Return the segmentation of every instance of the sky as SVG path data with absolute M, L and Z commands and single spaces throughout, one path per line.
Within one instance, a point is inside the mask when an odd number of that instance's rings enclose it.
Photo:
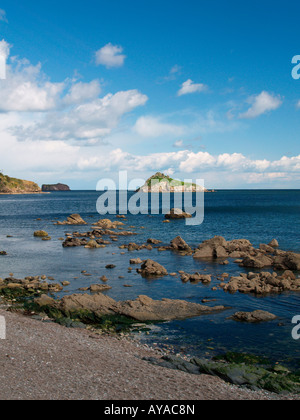
M 193 180 L 204 179 L 206 188 L 225 189 L 300 188 L 300 123 L 300 79 L 292 78 L 292 69 L 297 74 L 292 58 L 300 54 L 299 27 L 300 4 L 296 1 L 268 0 L 171 0 L 109 0 L 42 0 L 0 0 L 0 55 L 6 62 L 6 78 L 0 79 L 0 170 L 11 176 L 34 181 L 38 184 L 64 182 L 74 189 L 95 189 L 98 181 L 103 178 L 118 180 L 119 171 L 128 171 L 128 178 L 146 179 L 159 170 L 177 179 Z

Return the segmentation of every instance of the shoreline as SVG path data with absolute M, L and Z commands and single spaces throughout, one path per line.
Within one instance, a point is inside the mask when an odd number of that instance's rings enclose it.
M 0 361 L 2 368 L 0 374 L 2 385 L 0 391 L 1 400 L 120 400 L 179 400 L 289 400 L 300 399 L 297 395 L 278 395 L 263 391 L 255 391 L 231 385 L 216 377 L 205 375 L 194 375 L 153 365 L 141 359 L 145 357 L 159 358 L 162 354 L 131 339 L 95 334 L 89 330 L 68 329 L 57 324 L 38 321 L 16 313 L 6 312 L 0 308 L 0 315 L 5 316 L 7 324 L 7 340 L 0 340 Z
M 50 192 L 20 192 L 10 193 L 6 193 L 0 192 L 0 195 L 35 195 L 46 194 L 50 194 Z

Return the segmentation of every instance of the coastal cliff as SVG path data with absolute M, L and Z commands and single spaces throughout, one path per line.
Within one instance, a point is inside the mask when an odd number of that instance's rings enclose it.
M 157 193 L 165 193 L 169 192 L 173 193 L 180 192 L 207 192 L 207 190 L 201 186 L 197 185 L 198 184 L 187 183 L 173 179 L 163 173 L 157 172 L 156 174 L 149 178 L 146 182 L 138 191 L 139 192 L 152 193 L 150 192 Z
M 40 187 L 35 183 L 31 181 L 22 180 L 20 179 L 12 178 L 1 173 L 0 174 L 0 194 L 26 194 L 41 193 L 42 191 Z
M 69 186 L 64 184 L 58 183 L 59 184 L 42 185 L 42 191 L 44 192 L 61 191 L 70 191 L 70 187 Z

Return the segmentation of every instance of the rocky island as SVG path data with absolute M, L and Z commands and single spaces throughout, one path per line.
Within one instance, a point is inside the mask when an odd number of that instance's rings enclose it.
M 59 183 L 56 184 L 42 185 L 42 191 L 44 192 L 61 191 L 70 191 L 70 187 L 67 185 Z
M 12 178 L 0 172 L 0 194 L 27 194 L 42 193 L 42 191 L 40 187 L 35 183 L 31 181 L 22 180 L 20 179 Z
M 149 178 L 146 182 L 137 192 L 154 193 L 163 193 L 192 192 L 209 192 L 204 188 L 196 184 L 192 183 L 186 183 L 172 178 L 162 173 L 158 172 L 156 174 Z

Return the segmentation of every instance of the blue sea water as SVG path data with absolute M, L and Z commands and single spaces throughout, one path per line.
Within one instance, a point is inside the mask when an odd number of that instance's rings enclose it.
M 159 239 L 166 245 L 175 237 L 179 235 L 192 247 L 216 235 L 224 236 L 228 240 L 243 238 L 248 239 L 257 247 L 261 243 L 268 243 L 274 238 L 278 239 L 281 249 L 300 252 L 300 190 L 226 190 L 205 195 L 205 219 L 201 226 L 188 226 L 181 220 L 163 224 L 164 215 L 128 215 L 125 228 L 137 232 L 136 236 L 125 236 L 103 249 L 90 250 L 83 247 L 63 249 L 60 239 L 68 232 L 78 231 L 85 232 L 97 220 L 106 216 L 99 216 L 96 210 L 96 203 L 100 193 L 93 191 L 60 192 L 40 195 L 0 195 L 0 251 L 5 250 L 9 255 L 0 258 L 0 277 L 7 277 L 10 272 L 20 278 L 30 275 L 44 275 L 54 277 L 56 282 L 69 280 L 71 284 L 63 293 L 77 293 L 79 288 L 100 282 L 99 277 L 106 275 L 112 288 L 107 294 L 117 300 L 135 299 L 139 295 L 144 294 L 156 299 L 166 298 L 186 300 L 199 303 L 205 298 L 217 299 L 211 305 L 224 305 L 230 308 L 222 313 L 160 324 L 142 339 L 152 344 L 156 343 L 160 346 L 173 346 L 176 351 L 191 355 L 210 356 L 227 351 L 241 351 L 269 356 L 272 360 L 300 366 L 300 342 L 292 339 L 291 333 L 293 326 L 290 322 L 295 315 L 300 315 L 300 293 L 287 293 L 262 297 L 240 294 L 231 295 L 220 290 L 212 291 L 212 287 L 219 285 L 218 276 L 225 272 L 236 275 L 243 270 L 231 261 L 228 266 L 197 261 L 192 258 L 174 253 L 143 250 L 122 255 L 119 246 L 131 242 L 142 244 L 149 238 Z M 150 258 L 165 266 L 169 273 L 180 270 L 192 273 L 198 271 L 213 275 L 213 282 L 209 285 L 182 283 L 179 277 L 165 277 L 154 280 L 146 280 L 134 271 L 128 273 L 129 259 L 137 257 L 144 259 Z M 257 309 L 267 310 L 279 316 L 276 321 L 255 325 L 238 323 L 228 318 L 237 310 L 251 311 Z M 65 220 L 71 213 L 78 213 L 91 225 L 85 226 L 56 226 L 53 222 Z M 52 238 L 51 242 L 33 238 L 33 231 L 45 229 Z M 115 264 L 116 268 L 109 271 L 104 267 L 108 264 Z M 83 269 L 92 275 L 88 277 L 82 275 Z M 132 288 L 125 288 L 123 284 L 130 284 Z M 114 221 L 116 216 L 107 216 Z

